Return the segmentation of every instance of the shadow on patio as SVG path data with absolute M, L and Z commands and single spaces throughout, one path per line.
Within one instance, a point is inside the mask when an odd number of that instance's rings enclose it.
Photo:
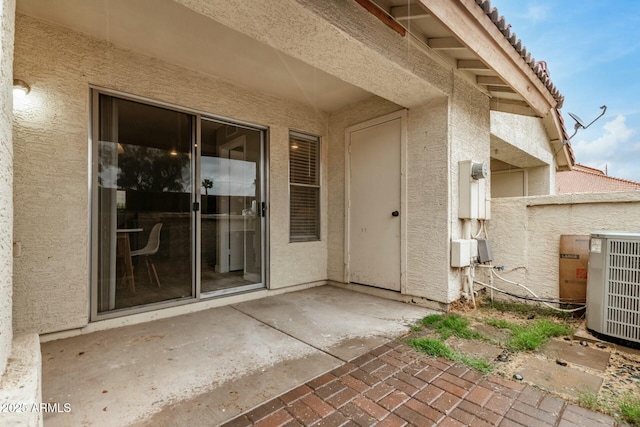
M 43 367 L 43 402 L 71 403 L 71 413 L 46 413 L 46 426 L 151 424 L 156 425 L 216 425 L 365 353 L 408 330 L 408 325 L 428 314 L 431 310 L 329 286 L 323 286 L 206 311 L 49 342 L 42 345 Z

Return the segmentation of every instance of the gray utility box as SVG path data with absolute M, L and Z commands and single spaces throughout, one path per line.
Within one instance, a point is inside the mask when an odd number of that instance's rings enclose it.
M 591 233 L 589 256 L 587 288 L 587 303 L 586 316 L 588 329 L 597 334 L 633 343 L 640 343 L 640 233 L 603 231 Z

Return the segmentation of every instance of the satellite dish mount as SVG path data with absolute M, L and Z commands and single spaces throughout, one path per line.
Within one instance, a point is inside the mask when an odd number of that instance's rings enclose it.
M 594 123 L 601 117 L 605 114 L 607 108 L 606 104 L 600 107 L 602 111 L 600 115 L 596 117 L 593 121 L 586 125 L 582 119 L 576 115 L 570 112 L 568 114 L 576 123 L 574 127 L 574 133 L 569 137 L 567 141 L 568 141 L 575 136 L 579 129 L 586 129 Z

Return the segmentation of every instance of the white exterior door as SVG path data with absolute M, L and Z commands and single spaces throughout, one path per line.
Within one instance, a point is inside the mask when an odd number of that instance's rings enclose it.
M 347 281 L 397 291 L 401 291 L 402 259 L 402 249 L 403 199 L 402 195 L 403 189 L 402 172 L 404 111 L 356 126 L 347 130 L 347 220 Z

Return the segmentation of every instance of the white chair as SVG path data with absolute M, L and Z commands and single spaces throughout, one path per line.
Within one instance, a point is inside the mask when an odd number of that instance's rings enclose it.
M 160 233 L 163 223 L 156 223 L 153 227 L 149 235 L 149 238 L 146 245 L 142 248 L 131 252 L 131 257 L 136 256 L 145 256 L 145 261 L 147 268 L 150 284 L 153 280 L 151 274 L 152 270 L 158 287 L 160 287 L 160 283 L 155 266 L 153 261 L 149 262 L 149 257 L 157 253 L 159 249 L 160 241 Z

